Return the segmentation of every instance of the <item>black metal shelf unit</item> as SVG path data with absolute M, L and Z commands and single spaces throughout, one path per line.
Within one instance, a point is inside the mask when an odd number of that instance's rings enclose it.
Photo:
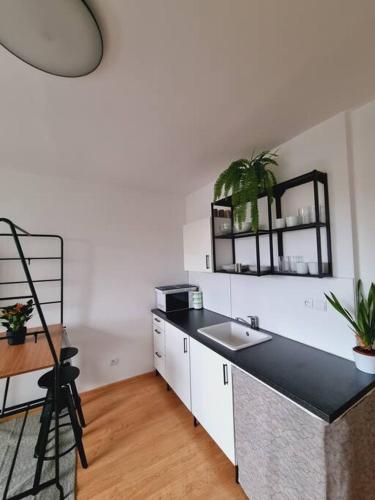
M 267 197 L 268 223 L 268 229 L 261 229 L 257 232 L 250 231 L 234 232 L 232 197 L 228 197 L 211 203 L 212 238 L 213 244 L 213 270 L 218 273 L 252 275 L 256 276 L 273 275 L 284 276 L 317 277 L 321 278 L 332 276 L 332 254 L 330 224 L 330 216 L 327 174 L 316 170 L 307 173 L 276 185 L 273 190 L 276 214 L 276 218 L 281 218 L 283 214 L 282 209 L 282 198 L 286 191 L 311 182 L 313 186 L 315 222 L 282 228 L 274 228 L 272 224 L 272 201 L 265 192 L 260 194 L 259 198 Z M 305 230 L 315 230 L 318 270 L 318 274 L 299 274 L 291 272 L 283 272 L 277 269 L 274 262 L 274 242 L 273 235 L 277 236 L 277 251 L 279 257 L 284 257 L 284 246 L 283 235 L 288 232 Z M 246 271 L 242 272 L 227 271 L 217 268 L 217 241 L 222 240 L 231 240 L 232 264 L 236 263 L 236 254 L 235 241 L 240 238 L 255 238 L 256 262 L 257 272 Z M 215 211 L 217 207 L 230 211 L 230 217 L 231 231 L 225 234 L 215 234 Z M 260 237 L 268 237 L 269 243 L 269 257 L 270 265 L 268 270 L 261 270 L 260 247 Z M 326 268 L 324 271 L 321 232 L 323 228 L 326 232 L 327 256 Z M 323 187 L 324 207 L 324 223 L 321 219 L 319 193 L 319 185 Z
M 0 217 L 0 223 L 6 224 L 11 232 L 5 233 L 0 233 L 0 237 L 13 238 L 18 257 L 1 257 L 0 261 L 20 261 L 26 280 L 0 282 L 0 286 L 11 285 L 27 284 L 31 293 L 27 295 L 0 297 L 0 304 L 9 300 L 32 299 L 41 324 L 40 331 L 25 334 L 34 336 L 34 341 L 38 343 L 38 335 L 45 335 L 53 361 L 54 369 L 54 396 L 52 401 L 54 409 L 54 457 L 53 455 L 55 477 L 45 482 L 35 481 L 33 487 L 13 496 L 8 496 L 10 486 L 19 450 L 30 409 L 40 407 L 45 404 L 45 397 L 24 403 L 7 407 L 6 402 L 9 387 L 10 377 L 6 379 L 5 391 L 0 416 L 0 420 L 5 417 L 19 413 L 24 412 L 23 420 L 3 493 L 3 500 L 17 500 L 38 494 L 43 489 L 55 485 L 59 493 L 60 500 L 64 499 L 64 492 L 60 480 L 60 459 L 62 455 L 59 444 L 59 415 L 57 399 L 58 390 L 60 386 L 59 380 L 60 362 L 52 341 L 51 335 L 41 306 L 48 304 L 59 304 L 60 309 L 59 313 L 61 326 L 63 325 L 64 317 L 64 292 L 63 288 L 64 280 L 64 242 L 62 237 L 58 235 L 40 234 L 32 234 L 18 226 L 8 219 Z M 21 242 L 21 238 L 32 238 L 55 239 L 59 241 L 60 252 L 59 256 L 43 257 L 25 257 Z M 59 260 L 60 276 L 47 279 L 33 280 L 28 266 L 35 260 Z M 35 283 L 44 283 L 47 282 L 60 282 L 60 295 L 59 300 L 40 302 L 35 287 Z M 7 341 L 7 336 L 0 336 L 0 341 Z

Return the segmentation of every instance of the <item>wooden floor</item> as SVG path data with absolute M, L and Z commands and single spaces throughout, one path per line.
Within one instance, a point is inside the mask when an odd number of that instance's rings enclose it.
M 223 499 L 227 500 L 246 499 L 241 487 L 235 483 L 235 471 L 234 467 L 201 426 L 194 428 L 191 414 L 171 391 L 167 392 L 164 380 L 152 374 L 149 374 L 92 391 L 82 395 L 87 426 L 84 431 L 84 443 L 90 467 L 84 471 L 78 462 L 77 473 L 77 500 L 160 499 Z

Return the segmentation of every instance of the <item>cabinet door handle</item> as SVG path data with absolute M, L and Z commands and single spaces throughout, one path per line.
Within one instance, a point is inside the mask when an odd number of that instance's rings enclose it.
M 210 255 L 208 254 L 207 253 L 205 257 L 206 259 L 206 269 L 210 269 Z
M 156 317 L 154 317 L 154 320 L 159 323 L 162 321 Z
M 157 352 L 155 352 L 155 354 L 158 358 L 162 358 L 162 356 Z
M 228 385 L 229 384 L 228 373 L 228 366 L 227 364 L 223 364 L 223 379 L 224 385 Z
M 184 337 L 183 342 L 184 353 L 187 353 L 188 352 L 187 347 L 187 338 L 185 338 Z
M 155 327 L 154 331 L 158 334 L 161 334 L 161 332 L 157 329 Z

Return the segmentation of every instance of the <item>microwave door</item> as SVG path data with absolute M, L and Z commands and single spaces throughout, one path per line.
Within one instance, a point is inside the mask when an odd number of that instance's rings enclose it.
M 166 297 L 166 312 L 179 310 L 188 309 L 189 307 L 189 293 L 187 292 L 183 292 L 179 293 L 175 293 L 167 294 Z

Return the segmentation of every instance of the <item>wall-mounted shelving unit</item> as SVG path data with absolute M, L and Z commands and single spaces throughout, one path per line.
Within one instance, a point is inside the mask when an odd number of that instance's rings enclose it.
M 234 232 L 232 198 L 228 197 L 217 201 L 211 204 L 213 253 L 213 271 L 217 273 L 252 275 L 258 276 L 269 275 L 276 275 L 323 278 L 332 276 L 332 258 L 328 188 L 327 174 L 319 171 L 315 170 L 276 185 L 273 190 L 274 198 L 273 202 L 265 192 L 260 194 L 258 198 L 266 198 L 267 206 L 268 229 L 260 229 L 257 233 L 250 231 Z M 279 270 L 275 263 L 274 247 L 277 247 L 277 257 L 284 257 L 284 233 L 301 231 L 301 235 L 307 230 L 314 231 L 318 271 L 317 274 L 298 274 L 294 272 L 286 272 Z M 312 183 L 313 193 L 313 208 L 315 222 L 286 227 L 280 229 L 273 227 L 272 205 L 275 205 L 275 218 L 283 218 L 283 198 L 286 192 L 308 183 Z M 236 263 L 236 240 L 243 238 L 255 238 L 255 263 L 252 270 L 247 270 L 239 272 L 223 270 L 217 262 L 219 240 L 231 240 L 230 260 L 232 265 Z M 215 214 L 216 210 L 225 210 L 230 229 L 224 233 L 218 232 L 215 223 L 216 219 Z M 261 238 L 268 238 L 267 255 L 268 266 L 262 266 L 261 261 L 265 254 L 261 255 L 260 242 Z M 320 199 L 322 193 L 324 210 L 322 215 Z M 323 243 L 322 230 L 325 230 L 325 240 Z M 326 260 L 322 262 L 324 253 Z

